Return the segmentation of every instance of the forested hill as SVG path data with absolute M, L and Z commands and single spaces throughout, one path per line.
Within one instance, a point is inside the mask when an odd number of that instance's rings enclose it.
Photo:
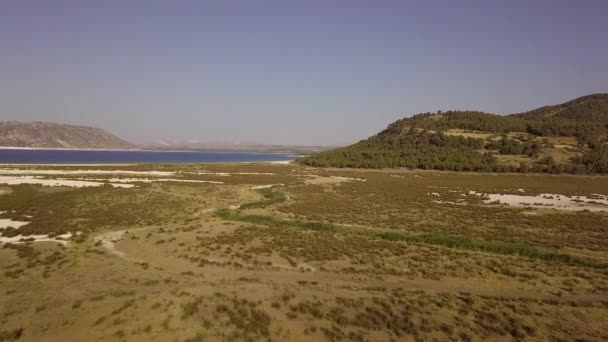
M 330 167 L 379 168 L 396 168 L 400 167 L 426 169 L 462 171 L 580 173 L 608 173 L 608 94 L 595 94 L 576 99 L 559 105 L 542 107 L 528 112 L 504 116 L 474 111 L 452 111 L 420 114 L 394 122 L 381 132 L 367 139 L 346 147 L 320 153 L 298 160 L 302 165 Z
M 46 122 L 25 122 L 9 121 L 7 122 L 0 122 L 0 146 L 38 148 L 63 148 L 86 149 L 131 149 L 136 147 L 136 146 L 104 130 L 98 128 L 85 126 L 78 126 Z
M 515 114 L 512 116 L 530 119 L 541 119 L 554 118 L 580 120 L 590 120 L 608 123 L 608 94 L 595 94 L 586 96 L 555 106 L 546 106 L 525 113 Z

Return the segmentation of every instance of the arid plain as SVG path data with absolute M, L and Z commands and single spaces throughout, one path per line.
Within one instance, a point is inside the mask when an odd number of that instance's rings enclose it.
M 454 173 L 426 171 L 374 171 L 307 168 L 300 165 L 259 164 L 1 167 L 0 172 L 0 341 L 236 341 L 291 341 L 526 340 L 608 340 L 608 176 L 588 176 Z

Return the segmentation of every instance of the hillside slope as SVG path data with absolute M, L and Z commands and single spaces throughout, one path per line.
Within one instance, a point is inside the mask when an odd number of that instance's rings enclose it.
M 6 122 L 0 122 L 0 146 L 42 148 L 63 148 L 86 149 L 131 149 L 136 147 L 136 146 L 102 129 L 85 126 L 78 126 L 46 122 L 25 122 L 10 121 Z
M 592 120 L 598 122 L 608 123 L 608 94 L 591 94 L 593 95 L 584 96 L 562 104 L 554 106 L 546 106 L 528 112 L 512 115 L 514 116 L 529 119 L 541 119 L 554 118 L 578 120 Z
M 608 94 L 595 94 L 576 99 L 557 106 L 547 106 L 524 113 L 503 116 L 475 111 L 455 111 L 419 114 L 412 117 L 398 120 L 376 135 L 349 146 L 312 155 L 298 160 L 303 165 L 329 167 L 386 168 L 406 167 L 412 168 L 461 171 L 526 172 L 608 173 Z

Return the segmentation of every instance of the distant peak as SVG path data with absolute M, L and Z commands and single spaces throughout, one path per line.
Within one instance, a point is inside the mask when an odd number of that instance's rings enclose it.
M 13 120 L 5 122 L 0 122 L 0 146 L 42 148 L 108 149 L 134 149 L 136 146 L 102 129 L 88 126 L 80 126 L 41 121 L 23 122 Z

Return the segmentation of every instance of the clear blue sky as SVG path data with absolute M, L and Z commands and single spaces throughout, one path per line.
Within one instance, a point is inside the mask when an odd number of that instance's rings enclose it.
M 608 0 L 411 1 L 334 1 L 330 0 L 272 1 L 163 1 L 9 0 L 0 2 L 0 120 L 42 120 L 99 126 L 135 142 L 172 138 L 291 144 L 344 144 L 370 136 L 398 118 L 420 112 L 454 109 L 472 109 L 504 114 L 562 102 L 589 93 L 608 92 Z

